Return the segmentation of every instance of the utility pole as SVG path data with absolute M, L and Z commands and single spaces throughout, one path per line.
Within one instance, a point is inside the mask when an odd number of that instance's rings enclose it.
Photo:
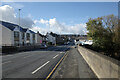
M 21 9 L 17 9 L 19 10 L 19 27 L 20 25 L 20 13 Z
M 19 10 L 19 24 L 18 28 L 20 31 L 20 13 L 21 9 L 17 9 Z M 19 30 L 19 47 L 21 43 L 20 44 L 21 40 L 21 34 Z

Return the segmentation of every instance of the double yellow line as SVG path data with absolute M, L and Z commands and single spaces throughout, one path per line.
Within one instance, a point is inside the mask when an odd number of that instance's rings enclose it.
M 69 55 L 67 54 L 68 50 L 66 53 L 60 60 L 53 69 L 46 78 L 45 80 L 48 80 L 51 76 L 58 66 L 62 61 L 65 57 L 65 56 Z

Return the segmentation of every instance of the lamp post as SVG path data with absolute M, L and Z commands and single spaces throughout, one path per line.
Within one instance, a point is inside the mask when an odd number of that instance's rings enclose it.
M 17 9 L 19 10 L 19 27 L 20 25 L 20 13 L 21 9 Z
M 20 13 L 21 9 L 18 9 L 19 13 L 19 27 L 18 25 L 19 33 L 19 47 L 21 43 L 21 38 L 20 27 Z

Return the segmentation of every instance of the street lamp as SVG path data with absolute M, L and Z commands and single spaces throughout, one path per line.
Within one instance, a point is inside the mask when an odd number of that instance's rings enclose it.
M 18 25 L 19 30 L 19 34 L 21 34 L 20 31 L 20 13 L 21 9 L 18 9 L 19 13 L 19 27 Z M 21 40 L 19 35 L 19 37 L 19 44 L 20 46 L 20 42 Z
M 20 13 L 21 9 L 17 9 L 19 10 L 19 27 L 20 25 Z

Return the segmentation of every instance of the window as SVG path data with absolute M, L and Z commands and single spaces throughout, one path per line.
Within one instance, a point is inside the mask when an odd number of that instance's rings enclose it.
M 15 31 L 14 32 L 14 38 L 18 38 L 19 36 L 19 32 Z
M 35 40 L 35 34 L 33 34 L 33 40 Z
M 35 44 L 35 34 L 33 34 L 33 44 Z
M 22 34 L 22 39 L 24 39 L 25 35 L 24 31 Z
M 18 31 L 14 31 L 14 42 L 15 46 L 18 46 L 19 44 L 19 32 Z
M 30 40 L 30 33 L 27 33 L 27 40 Z

